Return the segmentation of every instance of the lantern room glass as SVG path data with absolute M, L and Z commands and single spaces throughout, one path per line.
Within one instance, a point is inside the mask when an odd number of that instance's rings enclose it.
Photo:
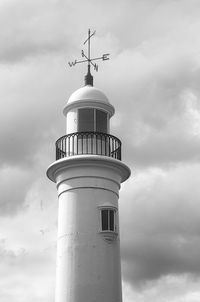
M 88 108 L 78 109 L 78 132 L 83 132 L 94 131 L 94 109 Z
M 108 113 L 105 112 L 101 110 L 93 108 L 80 108 L 82 109 L 78 109 L 78 132 L 87 132 L 91 131 L 96 132 L 107 133 L 108 131 Z

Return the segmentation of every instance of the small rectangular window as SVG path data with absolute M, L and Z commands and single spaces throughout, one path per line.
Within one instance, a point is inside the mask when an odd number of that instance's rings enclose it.
M 102 231 L 113 231 L 114 233 L 115 229 L 115 211 L 111 209 L 102 209 L 101 212 L 101 225 L 102 223 L 101 227 Z

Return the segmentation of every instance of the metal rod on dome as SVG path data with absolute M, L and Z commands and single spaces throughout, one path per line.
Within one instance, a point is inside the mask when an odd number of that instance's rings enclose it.
M 90 65 L 90 37 L 91 39 L 90 34 L 90 28 L 88 31 L 88 60 L 89 58 L 88 63 L 88 68 Z
M 74 66 L 79 63 L 87 62 L 88 64 L 88 68 L 87 73 L 85 77 L 85 85 L 89 85 L 93 86 L 93 77 L 91 74 L 91 64 L 96 72 L 98 71 L 98 65 L 95 63 L 92 62 L 96 60 L 101 60 L 106 61 L 104 60 L 109 60 L 109 54 L 104 54 L 100 57 L 95 58 L 91 59 L 91 55 L 90 40 L 93 35 L 95 35 L 96 31 L 95 31 L 91 34 L 90 28 L 88 31 L 88 37 L 84 43 L 83 42 L 84 46 L 87 42 L 88 44 L 88 52 L 87 57 L 82 49 L 81 53 L 83 58 L 86 58 L 83 60 L 78 60 L 80 61 L 74 60 L 76 61 L 68 62 L 68 63 L 70 67 Z
M 88 68 L 87 75 L 85 77 L 85 86 L 88 85 L 94 86 L 93 85 L 93 76 L 91 75 L 90 68 L 91 61 L 90 56 L 90 41 L 91 37 L 90 32 L 90 28 L 88 31 L 88 39 L 83 43 L 85 44 L 88 40 Z M 94 31 L 92 35 L 96 34 L 95 33 Z

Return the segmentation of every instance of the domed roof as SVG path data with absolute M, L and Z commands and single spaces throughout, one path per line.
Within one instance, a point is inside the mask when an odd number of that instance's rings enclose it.
M 106 96 L 102 91 L 92 86 L 88 85 L 85 86 L 75 91 L 70 97 L 67 103 L 67 105 L 71 104 L 75 102 L 86 101 L 86 100 L 97 101 L 105 103 L 110 104 L 107 97 Z
M 77 90 L 73 93 L 72 94 L 64 107 L 64 108 L 63 112 L 66 117 L 67 112 L 74 109 L 87 107 L 98 108 L 102 110 L 106 111 L 109 113 L 110 117 L 113 115 L 115 110 L 113 106 L 109 103 L 108 99 L 104 93 L 100 90 L 92 86 L 88 85 L 85 86 Z

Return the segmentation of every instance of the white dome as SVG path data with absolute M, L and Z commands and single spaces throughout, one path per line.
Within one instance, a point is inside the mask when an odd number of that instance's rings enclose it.
M 69 99 L 67 103 L 67 105 L 78 101 L 83 101 L 83 102 L 87 100 L 103 102 L 109 104 L 110 104 L 107 97 L 106 96 L 103 92 L 96 88 L 92 86 L 88 85 L 77 90 L 73 93 L 72 94 Z
M 108 112 L 110 117 L 114 114 L 114 107 L 109 103 L 108 99 L 104 93 L 100 90 L 92 86 L 88 85 L 85 86 L 77 90 L 73 93 L 72 94 L 64 107 L 63 113 L 64 113 L 65 117 L 69 111 L 74 109 L 88 107 L 94 108 L 98 108 Z

